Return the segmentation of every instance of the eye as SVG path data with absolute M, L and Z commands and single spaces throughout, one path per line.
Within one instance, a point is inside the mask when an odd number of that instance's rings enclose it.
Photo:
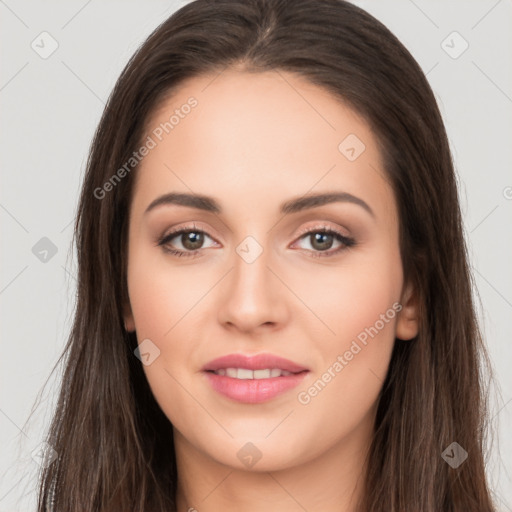
M 201 249 L 215 246 L 216 242 L 204 231 L 193 226 L 189 228 L 184 228 L 178 229 L 167 234 L 158 240 L 157 245 L 162 247 L 164 251 L 179 257 L 192 257 L 198 255 Z M 335 230 L 326 226 L 322 226 L 303 232 L 298 241 L 304 241 L 309 242 L 310 248 L 304 247 L 313 257 L 328 257 L 339 253 L 347 248 L 356 245 L 355 239 L 346 236 Z M 210 246 L 204 248 L 205 238 L 214 241 Z M 337 243 L 338 245 L 335 250 L 329 250 Z
M 301 241 L 303 240 L 309 243 L 310 248 L 305 247 L 311 252 L 311 256 L 316 257 L 326 257 L 335 255 L 349 247 L 353 247 L 356 243 L 354 239 L 346 236 L 333 229 L 326 226 L 306 231 L 299 239 Z M 338 245 L 335 250 L 330 250 L 336 242 Z
M 190 228 L 184 228 L 173 231 L 158 240 L 157 245 L 162 247 L 164 251 L 168 252 L 179 257 L 183 256 L 187 257 L 194 256 L 198 253 L 199 249 L 203 249 L 206 237 L 212 240 L 207 233 L 194 227 Z M 172 243 L 175 239 L 177 242 Z M 175 248 L 177 244 L 179 248 Z

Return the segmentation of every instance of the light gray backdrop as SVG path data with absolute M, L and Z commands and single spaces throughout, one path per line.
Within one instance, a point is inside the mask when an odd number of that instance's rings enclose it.
M 0 0 L 1 37 L 1 65 L 0 78 L 2 183 L 0 196 L 1 250 L 0 303 L 2 307 L 0 377 L 0 512 L 34 511 L 36 475 L 40 458 L 40 444 L 55 398 L 58 381 L 51 381 L 31 422 L 25 424 L 35 400 L 66 342 L 74 298 L 76 265 L 70 249 L 74 213 L 89 144 L 107 98 L 121 70 L 137 47 L 158 24 L 186 2 L 73 0 L 65 2 L 38 2 L 34 0 Z M 376 16 L 398 36 L 423 68 L 437 97 L 444 118 L 460 180 L 463 210 L 475 279 L 481 300 L 480 313 L 502 395 L 493 392 L 493 418 L 499 424 L 488 471 L 502 511 L 512 511 L 512 385 L 510 365 L 512 361 L 512 133 L 512 1 L 368 0 L 354 2 Z

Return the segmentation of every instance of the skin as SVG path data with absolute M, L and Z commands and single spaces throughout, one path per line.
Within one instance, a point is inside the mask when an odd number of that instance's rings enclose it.
M 414 293 L 404 282 L 399 247 L 399 226 L 395 198 L 385 176 L 374 135 L 362 118 L 327 92 L 296 75 L 284 72 L 249 73 L 233 68 L 219 74 L 191 78 L 156 110 L 147 123 L 147 135 L 193 95 L 199 103 L 143 160 L 137 173 L 130 213 L 128 256 L 129 303 L 125 309 L 126 330 L 136 330 L 139 343 L 148 337 L 161 352 L 144 370 L 156 400 L 173 425 L 179 478 L 177 501 L 179 511 L 250 511 L 353 511 L 362 490 L 360 478 L 372 433 L 378 397 L 388 367 L 395 337 L 407 340 L 418 334 Z M 234 352 L 249 354 L 269 352 L 296 362 L 311 370 L 297 387 L 263 404 L 241 404 L 219 394 L 209 386 L 200 368 L 210 360 Z M 299 403 L 298 394 L 312 386 L 351 345 L 358 335 L 393 307 L 398 302 L 403 307 L 308 404 Z M 373 216 L 358 204 L 337 202 L 286 215 L 279 213 L 281 203 L 310 193 L 345 191 L 369 204 Z M 157 245 L 157 240 L 174 228 L 195 228 L 207 233 L 196 257 L 176 257 Z M 152 200 L 168 192 L 196 193 L 214 197 L 223 213 L 213 213 L 179 205 L 161 205 L 144 214 Z M 302 231 L 325 226 L 355 239 L 357 244 L 334 254 L 341 244 L 333 237 L 330 256 L 313 257 L 323 249 Z M 248 235 L 256 239 L 264 251 L 249 265 L 235 250 Z M 352 162 L 337 147 L 350 134 L 356 134 L 367 148 Z M 249 468 L 236 455 L 250 441 L 263 456 Z M 187 239 L 179 235 L 166 245 L 186 251 Z

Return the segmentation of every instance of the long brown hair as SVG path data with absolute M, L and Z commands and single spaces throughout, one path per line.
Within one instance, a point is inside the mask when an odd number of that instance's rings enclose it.
M 128 215 L 136 166 L 99 198 L 98 193 L 141 144 L 147 120 L 158 104 L 186 79 L 236 66 L 251 72 L 281 70 L 296 73 L 329 92 L 363 116 L 377 138 L 389 180 L 395 195 L 400 215 L 400 246 L 405 278 L 415 286 L 420 307 L 420 332 L 412 342 L 396 340 L 389 370 L 381 392 L 360 511 L 484 512 L 494 510 L 485 474 L 486 404 L 482 363 L 489 363 L 476 320 L 454 170 L 444 125 L 432 91 L 420 67 L 408 51 L 384 25 L 363 10 L 343 0 L 196 0 L 175 13 L 154 31 L 127 64 L 113 90 L 92 143 L 78 209 L 75 228 L 78 269 L 77 301 L 73 327 L 62 357 L 65 367 L 60 394 L 47 440 L 59 457 L 42 472 L 38 510 L 72 511 L 161 512 L 174 510 L 177 477 L 171 424 L 154 400 L 140 362 L 132 353 L 137 346 L 136 334 L 124 331 L 123 306 L 127 300 L 126 265 Z M 443 453 L 454 441 L 470 455 L 456 468 L 446 462 Z

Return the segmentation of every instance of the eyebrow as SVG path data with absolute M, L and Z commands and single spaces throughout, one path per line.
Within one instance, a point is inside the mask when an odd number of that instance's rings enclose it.
M 328 193 L 309 194 L 301 197 L 292 199 L 281 204 L 280 211 L 283 214 L 290 214 L 336 202 L 349 203 L 357 205 L 361 207 L 373 217 L 376 217 L 370 206 L 362 199 L 346 192 L 332 192 Z M 172 204 L 194 208 L 218 214 L 222 213 L 222 209 L 218 202 L 213 198 L 205 195 L 184 193 L 169 193 L 158 197 L 152 201 L 145 211 L 145 214 L 159 206 Z

